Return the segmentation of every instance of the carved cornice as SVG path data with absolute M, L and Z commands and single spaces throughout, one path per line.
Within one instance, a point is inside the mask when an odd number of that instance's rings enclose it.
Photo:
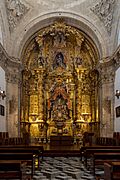
M 6 80 L 9 82 L 14 82 L 14 83 L 18 82 L 19 78 L 19 75 L 21 71 L 22 67 L 21 62 L 19 60 L 12 57 L 9 57 L 4 49 L 0 43 L 0 66 L 4 69 L 6 76 Z
M 111 57 L 104 58 L 102 61 L 102 63 L 99 63 L 98 68 L 99 71 L 101 76 L 101 82 L 106 83 L 108 83 L 114 81 L 115 76 L 115 72 L 120 66 L 120 44 L 119 46 L 115 52 Z
M 8 19 L 9 24 L 9 28 L 11 32 L 13 31 L 16 26 L 20 21 L 24 15 L 28 12 L 29 8 L 24 4 L 23 3 L 22 1 L 18 0 L 6 0 L 6 7 Z
M 106 28 L 108 33 L 111 34 L 112 24 L 113 18 L 114 8 L 115 0 L 100 0 L 100 2 L 98 3 L 93 7 L 91 9 L 97 16 L 98 14 L 98 16 L 103 23 L 105 27 Z
M 101 63 L 100 63 L 98 68 L 100 75 L 100 84 L 102 84 L 114 82 L 115 74 L 114 61 L 113 60 L 109 58 L 109 61 Z
M 4 48 L 3 48 L 1 44 L 0 45 L 0 63 L 1 67 L 5 70 L 7 67 L 7 66 L 11 67 L 9 66 L 19 68 L 21 65 L 21 63 L 19 59 L 13 57 L 9 57 L 7 53 Z

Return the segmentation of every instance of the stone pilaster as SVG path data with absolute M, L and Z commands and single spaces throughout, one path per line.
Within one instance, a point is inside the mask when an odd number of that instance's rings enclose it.
M 19 60 L 8 56 L 7 54 L 1 45 L 0 46 L 0 66 L 4 69 L 5 73 L 6 83 L 6 108 L 5 106 L 6 112 L 6 129 L 9 133 L 10 136 L 14 136 L 14 137 L 18 136 L 18 128 L 19 120 L 20 120 L 18 115 L 19 115 L 20 108 L 19 105 L 20 100 L 19 91 L 19 82 L 21 77 L 20 73 L 21 69 L 21 64 Z
M 111 60 L 109 60 L 109 61 L 102 64 L 100 64 L 100 97 L 99 101 L 100 103 L 100 136 L 104 137 L 109 137 L 113 135 L 114 127 L 114 94 L 114 83 L 115 75 L 114 62 Z

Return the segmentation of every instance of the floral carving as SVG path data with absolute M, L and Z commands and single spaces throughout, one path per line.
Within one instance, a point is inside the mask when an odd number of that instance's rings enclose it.
M 100 19 L 104 24 L 104 25 L 106 28 L 108 33 L 111 34 L 112 24 L 113 17 L 114 7 L 115 0 L 102 0 L 98 3 L 92 8 L 90 9 L 96 14 L 97 14 Z
M 7 13 L 8 17 L 9 27 L 10 31 L 14 31 L 13 30 L 24 15 L 24 14 L 30 9 L 24 5 L 20 0 L 6 0 Z

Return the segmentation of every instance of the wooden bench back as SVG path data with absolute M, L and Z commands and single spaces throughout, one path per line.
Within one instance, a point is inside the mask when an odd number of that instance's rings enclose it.
M 104 163 L 104 180 L 109 180 L 107 179 L 114 180 L 119 180 L 120 178 L 120 161 L 116 161 L 118 162 L 114 162 Z
M 112 152 L 107 152 L 105 153 L 94 153 L 93 156 L 95 161 L 100 160 L 114 160 L 117 159 L 115 160 L 120 159 L 120 153 L 119 152 L 115 152 L 111 153 Z
M 94 153 L 93 156 L 93 173 L 95 176 L 95 169 L 96 165 L 104 165 L 105 162 L 109 162 L 116 161 L 120 160 L 120 153 L 109 153 L 105 152 L 107 153 Z
M 7 160 L 0 160 L 0 179 L 20 179 L 22 180 L 22 176 L 21 165 L 21 161 L 18 161 L 14 160 L 16 161 L 10 160 L 5 161 Z
M 84 160 L 86 168 L 87 166 L 87 162 L 88 158 L 92 157 L 94 154 L 95 153 L 120 153 L 120 149 L 86 149 L 86 151 L 84 153 Z
M 33 153 L 7 153 L 9 152 L 5 153 L 3 152 L 2 154 L 0 151 L 0 160 L 33 160 Z

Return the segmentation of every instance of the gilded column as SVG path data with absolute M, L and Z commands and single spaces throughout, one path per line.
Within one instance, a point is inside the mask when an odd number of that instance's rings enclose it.
M 44 98 L 43 91 L 43 69 L 40 69 L 38 76 L 38 102 L 39 100 L 38 106 L 38 110 L 39 118 L 37 119 L 42 120 L 43 120 L 43 112 L 44 114 L 43 110 L 43 106 L 44 108 L 43 103 L 44 99 L 42 98 Z
M 77 107 L 76 112 L 77 116 L 77 120 L 80 120 L 81 118 L 81 108 L 82 104 L 80 103 L 82 103 L 81 94 L 81 89 L 82 91 L 81 84 L 81 77 L 82 71 L 81 73 L 80 69 L 77 70 L 78 78 L 77 84 L 76 97 L 76 109 Z

